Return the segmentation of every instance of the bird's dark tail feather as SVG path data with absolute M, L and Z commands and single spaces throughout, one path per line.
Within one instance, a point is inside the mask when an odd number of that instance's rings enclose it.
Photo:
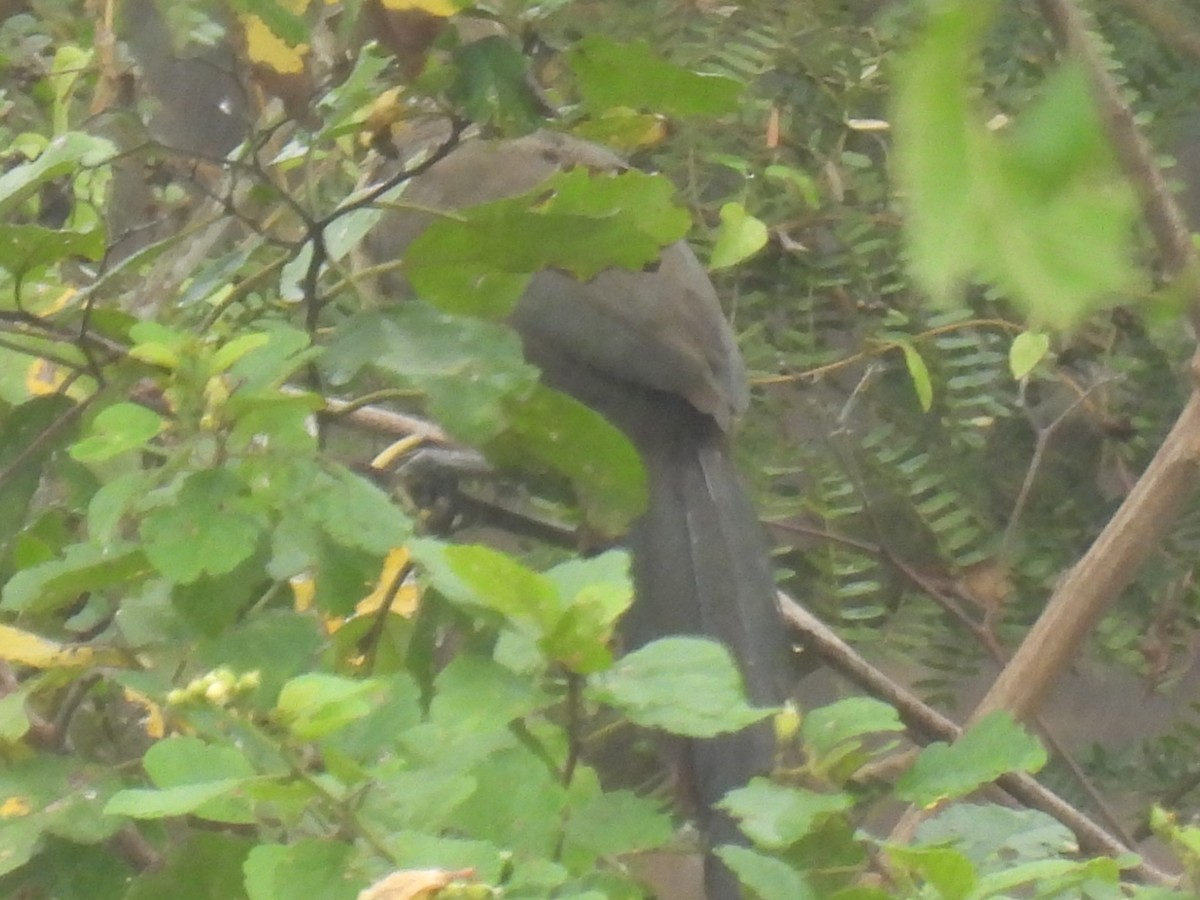
M 634 647 L 665 635 L 688 634 L 712 638 L 725 645 L 739 663 L 749 700 L 760 705 L 778 705 L 788 697 L 793 681 L 792 651 L 777 610 L 774 584 L 760 524 L 730 457 L 726 437 L 713 420 L 679 401 L 669 411 L 660 406 L 654 431 L 636 436 L 649 473 L 650 507 L 630 536 L 638 599 L 625 621 L 626 641 Z M 684 751 L 684 766 L 698 804 L 705 838 L 710 847 L 744 840 L 730 817 L 712 807 L 730 790 L 771 769 L 776 744 L 769 722 L 711 740 L 688 742 Z M 741 896 L 736 880 L 712 855 L 705 864 L 708 900 L 735 900 Z

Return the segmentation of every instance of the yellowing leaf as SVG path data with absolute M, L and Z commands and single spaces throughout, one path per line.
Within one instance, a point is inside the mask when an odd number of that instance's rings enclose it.
M 453 0 L 381 0 L 381 4 L 385 9 L 396 12 L 411 11 L 417 11 L 440 17 L 450 17 L 457 12 L 461 4 L 453 2 Z
M 409 435 L 391 444 L 371 460 L 370 466 L 374 469 L 386 471 L 390 469 L 397 459 L 402 457 L 423 443 L 425 439 L 422 435 Z
M 44 396 L 58 393 L 66 382 L 67 378 L 66 370 L 44 359 L 35 359 L 26 370 L 25 387 L 31 396 Z
M 315 579 L 309 574 L 300 574 L 289 579 L 289 584 L 292 589 L 294 598 L 293 606 L 297 612 L 306 612 L 312 608 L 316 590 Z
M 4 799 L 0 804 L 0 819 L 8 819 L 21 817 L 29 814 L 32 808 L 28 798 L 17 795 L 12 795 Z
M 308 44 L 302 43 L 292 46 L 275 34 L 263 20 L 257 16 L 247 16 L 242 23 L 247 56 L 252 63 L 263 66 L 281 75 L 300 75 L 304 73 L 306 60 L 310 49 Z
M 15 627 L 0 625 L 0 659 L 10 662 L 40 668 L 53 668 L 83 666 L 93 662 L 94 652 L 91 647 L 65 645 L 54 642 Z
M 438 869 L 425 869 L 423 870 L 403 870 L 392 873 L 359 893 L 357 900 L 421 900 L 429 898 L 456 881 L 473 877 L 475 873 L 473 869 L 456 870 Z
M 143 729 L 148 736 L 160 740 L 165 734 L 165 723 L 161 707 L 145 694 L 126 688 L 123 695 L 127 701 L 145 710 L 146 714 L 143 720 Z

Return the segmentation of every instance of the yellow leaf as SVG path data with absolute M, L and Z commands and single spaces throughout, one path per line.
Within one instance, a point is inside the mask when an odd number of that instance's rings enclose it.
M 50 641 L 34 634 L 9 626 L 0 625 L 0 658 L 9 662 L 40 668 L 55 668 L 85 666 L 93 661 L 94 651 L 90 647 L 65 645 Z
M 159 739 L 165 736 L 165 723 L 161 707 L 146 695 L 128 688 L 124 692 L 124 697 L 130 703 L 140 707 L 146 711 L 146 715 L 143 721 L 143 728 L 148 736 Z
M 0 804 L 0 819 L 8 819 L 20 817 L 27 815 L 31 812 L 31 805 L 26 797 L 14 795 L 5 798 Z
M 246 16 L 242 22 L 247 56 L 252 63 L 263 66 L 282 75 L 302 75 L 305 70 L 305 63 L 310 47 L 303 43 L 291 46 L 273 32 L 259 16 Z
M 440 17 L 449 17 L 455 14 L 462 4 L 453 2 L 453 0 L 382 0 L 382 6 L 388 10 L 397 12 L 410 11 L 417 11 Z
M 355 617 L 373 614 L 390 601 L 389 612 L 407 617 L 412 615 L 416 610 L 419 598 L 419 593 L 414 585 L 397 585 L 404 576 L 410 562 L 410 557 L 406 548 L 393 548 L 388 554 L 383 565 L 380 576 L 373 591 L 355 606 Z
M 396 460 L 422 444 L 425 438 L 419 435 L 409 435 L 394 442 L 378 454 L 370 463 L 371 468 L 385 471 L 391 468 Z
M 66 382 L 67 378 L 66 370 L 44 359 L 38 359 L 33 361 L 26 370 L 25 387 L 31 396 L 44 396 L 58 393 Z
M 292 589 L 294 598 L 294 609 L 298 612 L 306 612 L 312 608 L 315 595 L 315 579 L 308 573 L 295 576 L 289 579 L 289 584 Z
M 474 869 L 455 870 L 439 869 L 426 869 L 422 870 L 403 870 L 395 872 L 358 893 L 358 900 L 423 900 L 431 897 L 454 882 L 474 877 Z

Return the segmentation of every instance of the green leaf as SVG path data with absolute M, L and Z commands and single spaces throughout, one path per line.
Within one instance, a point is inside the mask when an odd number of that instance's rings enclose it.
M 766 225 L 760 220 L 749 214 L 741 203 L 730 202 L 723 205 L 719 214 L 721 223 L 709 263 L 710 269 L 717 270 L 735 265 L 755 254 L 765 246 L 769 237 Z
M 404 260 L 406 274 L 420 297 L 443 311 L 497 319 L 507 316 L 528 284 L 528 275 L 555 268 L 585 282 L 609 267 L 637 271 L 657 261 L 663 248 L 685 236 L 690 225 L 688 213 L 674 203 L 675 186 L 664 177 L 633 171 L 594 174 L 582 167 L 555 174 L 529 194 L 472 207 L 434 221 L 409 247 Z
M 915 874 L 933 886 L 942 900 L 962 900 L 973 895 L 979 877 L 974 866 L 968 858 L 956 849 L 936 847 L 906 847 L 889 845 L 887 852 L 893 863 Z
M 976 804 L 961 802 L 950 805 L 919 825 L 916 835 L 918 843 L 928 845 L 952 844 L 978 866 L 993 865 L 1000 859 L 1008 863 L 1026 861 L 1070 854 L 1076 849 L 1076 838 L 1068 828 L 1042 811 L 1027 809 L 1012 809 L 995 804 Z
M 30 224 L 0 224 L 0 266 L 15 274 L 23 273 L 65 259 L 76 257 L 97 260 L 103 257 L 106 246 L 106 230 L 99 224 L 87 230 L 52 229 Z
M 485 446 L 489 456 L 501 464 L 522 465 L 528 469 L 537 463 L 568 478 L 579 499 L 589 524 L 602 534 L 620 534 L 627 530 L 630 522 L 644 511 L 647 497 L 645 470 L 637 453 L 626 437 L 599 414 L 573 398 L 536 384 L 519 404 L 513 398 L 510 409 L 509 432 Z
M 243 865 L 254 842 L 249 839 L 226 833 L 194 831 L 171 848 L 159 866 L 143 873 L 134 880 L 124 900 L 162 900 L 165 896 L 175 900 L 241 900 L 245 899 Z
M 242 752 L 232 747 L 212 745 L 192 736 L 178 736 L 157 742 L 149 748 L 143 759 L 143 767 L 154 785 L 162 790 L 234 780 L 245 781 L 254 778 L 256 773 Z M 233 797 L 226 793 L 216 799 L 193 808 L 191 814 L 207 820 L 239 824 L 249 824 L 255 821 L 252 809 L 244 796 Z
M 649 109 L 674 116 L 717 115 L 735 111 L 742 85 L 729 77 L 699 74 L 674 65 L 657 56 L 645 40 L 623 45 L 598 35 L 592 35 L 575 42 L 568 54 L 568 61 L 575 75 L 586 106 L 592 113 L 601 113 L 613 107 L 629 107 Z
M 306 741 L 318 739 L 343 728 L 370 713 L 379 691 L 379 683 L 374 680 L 351 679 L 322 673 L 310 673 L 295 677 L 285 683 L 280 693 L 275 712 L 277 716 L 296 737 Z
M 1015 771 L 1036 772 L 1046 763 L 1046 753 L 1037 740 L 1022 729 L 1007 712 L 998 711 L 987 716 L 967 731 L 953 744 L 936 743 L 924 748 L 913 767 L 897 783 L 896 794 L 899 799 L 927 807 L 944 800 L 964 796 L 1005 773 Z
M 519 856 L 551 856 L 561 838 L 562 818 L 568 796 L 556 769 L 547 765 L 545 759 L 521 744 L 491 752 L 470 769 L 470 774 L 477 785 L 467 802 L 458 805 L 448 819 L 449 831 L 509 848 Z
M 1009 366 L 1014 378 L 1018 381 L 1026 377 L 1045 356 L 1049 349 L 1049 337 L 1045 333 L 1030 331 L 1025 331 L 1015 337 L 1010 348 L 1009 357 Z
M 11 744 L 21 740 L 28 732 L 31 723 L 25 707 L 30 695 L 29 689 L 18 689 L 0 698 L 0 744 Z
M 910 266 L 918 283 L 938 302 L 949 301 L 978 258 L 981 236 L 972 194 L 976 147 L 983 138 L 983 127 L 973 121 L 968 92 L 975 63 L 975 40 L 989 19 L 994 2 L 969 3 L 953 2 L 932 7 L 924 30 L 914 45 L 895 65 L 894 122 L 896 175 L 905 192 L 906 220 L 905 237 L 909 246 Z
M 808 750 L 818 757 L 828 756 L 847 743 L 858 743 L 859 739 L 871 734 L 898 732 L 904 732 L 904 727 L 895 708 L 883 702 L 867 697 L 851 697 L 815 709 L 805 715 L 801 724 L 801 735 Z
M 536 128 L 543 120 L 539 100 L 530 87 L 526 58 L 508 37 L 493 35 L 463 43 L 453 50 L 456 78 L 449 92 L 450 100 L 462 108 L 473 122 L 497 125 L 502 131 L 524 133 Z
M 229 778 L 161 790 L 135 789 L 120 791 L 111 798 L 104 808 L 104 812 L 109 815 L 122 815 L 137 819 L 156 819 L 191 814 L 206 806 L 213 808 L 214 801 L 228 796 L 245 785 L 247 780 L 242 778 Z
M 594 700 L 616 708 L 636 724 L 690 737 L 708 737 L 739 730 L 772 714 L 776 710 L 750 707 L 746 702 L 740 675 L 727 650 L 716 642 L 699 638 L 675 637 L 657 640 L 623 657 L 608 671 L 596 675 L 589 684 L 589 694 Z
M 287 844 L 260 844 L 251 850 L 245 862 L 245 887 L 250 900 L 311 900 L 316 897 L 325 900 L 353 900 L 365 885 L 365 879 L 354 875 L 354 848 L 344 843 L 309 838 Z
M 501 730 L 506 734 L 511 722 L 543 707 L 552 701 L 526 677 L 520 676 L 489 660 L 461 653 L 437 675 L 433 699 L 430 705 L 430 720 L 457 741 L 460 736 L 471 735 L 481 736 L 491 730 Z
M 44 835 L 53 835 L 82 844 L 94 844 L 106 840 L 121 827 L 121 820 L 104 814 L 103 806 L 118 785 L 115 775 L 106 768 L 89 766 L 66 756 L 44 755 L 9 761 L 0 769 L 0 796 L 9 811 L 8 815 L 0 816 L 0 875 L 23 864 L 38 847 Z
M 91 423 L 88 435 L 73 445 L 70 450 L 71 456 L 81 462 L 100 462 L 129 451 L 142 448 L 163 429 L 164 422 L 159 415 L 146 407 L 132 403 L 117 403 L 102 410 Z
M 0 551 L 5 547 L 25 521 L 30 511 L 30 503 L 41 481 L 42 473 L 52 453 L 73 437 L 73 427 L 59 427 L 63 418 L 75 409 L 75 403 L 65 396 L 51 396 L 32 399 L 12 409 L 0 405 L 0 471 L 5 473 L 0 480 Z M 41 452 L 29 452 L 36 441 Z
M 586 560 L 573 560 L 558 566 L 546 573 L 546 577 L 555 584 L 561 613 L 543 642 L 545 655 L 576 673 L 589 674 L 609 667 L 612 662 L 611 643 L 617 620 L 627 610 L 633 599 L 633 590 L 629 577 L 627 553 L 612 551 Z
M 758 845 L 768 848 L 782 848 L 795 843 L 807 836 L 828 817 L 852 809 L 854 799 L 846 793 L 820 793 L 806 789 L 785 787 L 763 778 L 755 778 L 744 787 L 729 792 L 719 805 L 739 820 L 742 830 Z
M 437 588 L 454 602 L 499 613 L 512 622 L 534 626 L 539 636 L 556 620 L 559 610 L 557 594 L 551 581 L 502 553 L 485 546 L 452 545 L 430 540 L 416 540 L 409 545 L 410 551 L 426 570 Z
M 305 492 L 294 499 L 305 518 L 325 532 L 334 541 L 344 546 L 380 555 L 405 544 L 412 532 L 412 523 L 388 495 L 364 477 L 335 464 L 326 464 L 315 476 Z
M 907 369 L 923 412 L 928 412 L 933 404 L 932 384 L 928 368 L 923 358 L 913 345 L 908 340 L 896 341 L 903 352 Z
M 195 471 L 185 479 L 174 505 L 154 510 L 143 519 L 140 530 L 146 556 L 158 571 L 175 583 L 186 584 L 194 581 L 203 574 L 220 575 L 230 572 L 254 553 L 264 530 L 263 517 L 255 509 L 241 480 L 229 470 Z
M 223 345 L 214 353 L 208 372 L 213 375 L 224 373 L 251 352 L 267 345 L 271 340 L 271 335 L 264 332 L 258 332 L 239 335 Z
M 0 219 L 12 213 L 13 209 L 47 182 L 65 175 L 74 174 L 80 167 L 91 168 L 104 164 L 115 155 L 116 149 L 110 141 L 79 132 L 69 132 L 53 139 L 41 154 L 33 161 L 13 167 L 0 176 Z
M 565 841 L 568 848 L 583 849 L 594 857 L 609 857 L 653 849 L 667 844 L 672 838 L 674 827 L 670 817 L 658 799 L 640 796 L 629 791 L 615 791 L 597 795 L 572 809 L 565 833 Z
M 747 848 L 733 845 L 724 845 L 717 848 L 716 853 L 745 886 L 751 889 L 753 895 L 761 900 L 817 900 L 818 896 L 802 873 L 783 861 Z
M 76 601 L 84 593 L 100 591 L 140 580 L 153 571 L 141 549 L 120 545 L 101 547 L 90 544 L 77 544 L 67 547 L 62 558 L 21 570 L 8 581 L 0 595 L 0 607 L 11 611 L 44 614 L 58 610 Z
M 1116 885 L 1119 880 L 1121 866 L 1117 860 L 1104 857 L 1083 860 L 1061 859 L 1040 860 L 1007 867 L 1003 870 L 986 874 L 979 879 L 978 891 L 981 896 L 1000 897 L 1008 895 L 1010 891 L 1031 884 L 1038 884 L 1045 889 L 1037 893 L 1042 896 L 1080 896 L 1077 892 L 1082 886 L 1100 883 Z

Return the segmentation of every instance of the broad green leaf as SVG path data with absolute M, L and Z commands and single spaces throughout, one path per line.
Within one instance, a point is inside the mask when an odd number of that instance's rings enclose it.
M 476 783 L 475 790 L 466 802 L 458 805 L 447 821 L 451 832 L 503 846 L 520 855 L 549 857 L 556 852 L 556 846 L 562 838 L 562 819 L 567 800 L 567 793 L 555 768 L 547 765 L 546 760 L 522 744 L 490 753 L 471 768 L 470 774 Z
M 193 831 L 170 849 L 160 865 L 139 875 L 134 879 L 124 900 L 161 900 L 168 897 L 172 900 L 245 900 L 243 864 L 255 841 L 249 838 L 221 832 Z
M 146 556 L 158 571 L 175 583 L 186 584 L 194 581 L 203 574 L 220 575 L 230 572 L 253 554 L 264 531 L 264 518 L 256 509 L 240 479 L 228 470 L 207 470 L 194 472 L 186 478 L 173 505 L 152 510 L 142 521 L 140 531 Z
M 201 808 L 236 791 L 246 783 L 247 779 L 239 778 L 227 778 L 161 790 L 143 789 L 132 789 L 121 791 L 114 795 L 105 806 L 104 812 L 109 815 L 122 815 L 137 819 L 156 819 L 196 813 Z
M 590 525 L 603 534 L 620 534 L 626 531 L 631 521 L 644 511 L 646 500 L 646 477 L 644 468 L 634 448 L 620 431 L 600 415 L 569 396 L 538 385 L 518 403 L 513 399 L 509 424 L 511 432 L 485 446 L 488 454 L 502 464 L 544 467 L 568 478 L 578 497 Z
M 633 599 L 632 585 L 629 578 L 627 553 L 611 551 L 590 559 L 569 561 L 546 573 L 546 578 L 556 585 L 560 614 L 543 642 L 545 654 L 574 672 L 588 674 L 607 668 L 612 662 L 611 642 L 617 620 L 627 610 Z
M 325 532 L 334 541 L 344 546 L 382 555 L 406 542 L 411 534 L 412 523 L 391 498 L 367 479 L 341 466 L 329 464 L 319 471 L 304 493 L 296 497 L 295 501 L 305 518 Z
M 744 847 L 732 845 L 724 845 L 717 848 L 716 853 L 742 883 L 753 891 L 753 895 L 761 900 L 818 900 L 818 895 L 801 872 L 781 860 Z
M 662 248 L 684 237 L 690 225 L 689 214 L 674 203 L 674 186 L 665 178 L 635 171 L 593 174 L 581 167 L 554 175 L 528 195 L 482 204 L 433 222 L 410 246 L 405 256 L 405 272 L 419 296 L 442 310 L 498 319 L 508 314 L 526 288 L 529 275 L 550 268 L 561 270 L 584 282 L 609 267 L 637 271 L 659 259 Z
M 257 774 L 242 752 L 233 747 L 209 744 L 193 736 L 177 736 L 159 741 L 150 747 L 143 759 L 143 768 L 156 787 L 162 790 L 229 780 L 249 780 Z M 244 797 L 233 797 L 226 794 L 214 800 L 195 807 L 192 814 L 211 821 L 245 824 L 253 823 L 255 819 L 249 804 Z
M 302 740 L 314 740 L 332 733 L 369 714 L 379 692 L 379 683 L 374 680 L 353 679 L 322 673 L 309 673 L 293 678 L 284 684 L 279 696 L 275 712 L 277 716 L 295 736 Z
M 410 543 L 410 551 L 430 575 L 433 584 L 452 601 L 472 607 L 498 612 L 511 622 L 534 627 L 540 636 L 555 622 L 559 614 L 559 603 L 553 583 L 544 576 L 524 566 L 509 556 L 485 546 L 450 545 L 430 540 L 420 540 Z
M 132 403 L 117 403 L 106 408 L 97 415 L 91 424 L 88 435 L 77 442 L 70 449 L 71 456 L 81 462 L 101 462 L 126 452 L 142 448 L 161 431 L 164 425 L 163 419 L 155 412 L 141 405 Z
M 221 346 L 214 354 L 210 366 L 209 373 L 214 375 L 224 373 L 249 353 L 268 344 L 271 340 L 271 335 L 263 332 L 254 332 L 238 336 Z
M 928 808 L 941 801 L 963 796 L 1007 773 L 1015 771 L 1036 772 L 1046 763 L 1046 753 L 1037 740 L 1022 729 L 1007 712 L 999 711 L 989 715 L 968 730 L 954 744 L 934 743 L 922 751 L 913 767 L 901 777 L 896 788 L 897 798 Z
M 0 606 L 9 611 L 42 614 L 52 612 L 74 602 L 84 593 L 101 591 L 115 586 L 137 581 L 152 573 L 153 569 L 141 549 L 122 545 L 100 547 L 90 544 L 76 544 L 67 548 L 62 558 L 21 570 L 10 579 L 0 594 Z
M 622 790 L 599 794 L 573 808 L 566 827 L 565 838 L 567 851 L 583 849 L 595 857 L 611 857 L 661 847 L 670 841 L 674 832 L 672 821 L 661 801 Z
M 808 835 L 828 816 L 844 812 L 852 808 L 855 800 L 849 795 L 841 792 L 821 793 L 807 789 L 786 787 L 762 778 L 755 778 L 744 787 L 729 792 L 719 805 L 739 820 L 741 829 L 758 845 L 768 848 L 782 848 L 795 843 Z
M 760 220 L 749 214 L 741 203 L 731 202 L 723 205 L 719 214 L 721 223 L 709 263 L 710 269 L 717 270 L 735 265 L 750 257 L 766 246 L 769 235 L 766 225 Z
M 1019 381 L 1027 376 L 1045 356 L 1049 349 L 1049 337 L 1044 333 L 1032 331 L 1025 331 L 1015 337 L 1009 350 L 1009 366 L 1014 378 Z
M 888 846 L 887 853 L 893 864 L 913 873 L 933 886 L 942 900 L 964 900 L 973 896 L 978 877 L 975 867 L 965 855 L 953 848 Z
M 929 18 L 919 39 L 895 65 L 896 77 L 893 123 L 897 177 L 905 192 L 906 238 L 909 246 L 910 266 L 919 284 L 939 303 L 950 300 L 980 254 L 980 226 L 973 200 L 975 156 L 984 131 L 974 120 L 968 92 L 974 70 L 976 37 L 986 25 L 995 2 L 949 2 L 930 7 Z
M 250 900 L 311 900 L 317 898 L 332 900 L 354 900 L 366 881 L 361 875 L 355 876 L 354 847 L 342 842 L 309 838 L 285 845 L 264 843 L 253 848 L 246 859 L 244 868 L 246 890 Z
M 930 375 L 923 357 L 908 340 L 897 342 L 904 355 L 906 367 L 923 411 L 928 412 L 932 405 L 933 396 Z
M 456 78 L 449 92 L 451 101 L 463 109 L 469 118 L 476 123 L 499 126 L 503 131 L 521 133 L 530 131 L 539 126 L 544 119 L 537 96 L 531 90 L 527 70 L 528 60 L 507 37 L 493 35 L 460 44 L 453 53 Z
M 1038 893 L 1044 896 L 1078 896 L 1077 891 L 1085 884 L 1106 883 L 1114 886 L 1119 881 L 1121 865 L 1117 860 L 1105 857 L 1096 857 L 1084 860 L 1062 859 L 1046 859 L 1010 866 L 1001 871 L 991 872 L 979 878 L 978 894 L 985 897 L 997 897 L 1010 896 L 1009 892 L 1027 885 L 1035 884 L 1045 886 L 1047 891 Z
M 0 405 L 0 469 L 5 475 L 0 481 L 0 551 L 6 546 L 29 515 L 31 501 L 40 483 L 43 469 L 54 451 L 73 437 L 74 426 L 62 427 L 62 419 L 76 407 L 65 395 L 34 398 L 12 409 Z M 28 452 L 36 440 L 41 452 Z
M 919 825 L 916 835 L 918 843 L 928 845 L 952 844 L 978 866 L 1007 864 L 1070 854 L 1076 849 L 1076 838 L 1070 830 L 1047 814 L 1037 810 L 1009 808 L 995 804 L 976 804 L 960 802 L 950 805 Z
M 30 224 L 0 224 L 0 266 L 12 273 L 24 273 L 61 260 L 76 257 L 97 260 L 103 256 L 106 246 L 106 233 L 103 227 L 97 226 L 88 230 L 52 229 Z
M 614 707 L 636 724 L 690 737 L 708 737 L 739 730 L 772 714 L 773 709 L 751 707 L 746 702 L 740 675 L 727 650 L 718 643 L 700 638 L 674 637 L 657 640 L 623 657 L 609 670 L 593 677 L 587 690 L 594 700 Z
M 851 697 L 815 709 L 805 715 L 801 724 L 801 735 L 807 748 L 819 757 L 829 755 L 846 743 L 856 743 L 862 738 L 871 734 L 903 732 L 904 727 L 894 707 L 869 697 Z
M 543 707 L 552 701 L 527 678 L 516 674 L 489 660 L 461 653 L 437 675 L 433 699 L 430 705 L 430 720 L 448 734 L 458 736 L 474 734 L 478 738 L 490 730 L 501 730 L 506 733 L 511 722 Z
M 13 691 L 0 699 L 0 744 L 11 744 L 22 739 L 29 730 L 30 722 L 26 708 L 26 704 L 29 699 L 29 692 L 26 688 Z
M 0 816 L 0 875 L 20 866 L 38 846 L 44 835 L 53 835 L 79 843 L 92 844 L 106 840 L 121 827 L 121 820 L 104 814 L 103 805 L 119 785 L 116 776 L 106 768 L 87 765 L 69 757 L 45 755 L 9 760 L 0 769 L 0 804 L 6 812 Z
M 79 167 L 89 168 L 101 165 L 110 160 L 116 153 L 116 149 L 110 141 L 79 132 L 70 132 L 53 139 L 41 154 L 30 162 L 15 166 L 0 176 L 0 218 L 10 214 L 17 205 L 30 196 L 44 183 L 75 172 Z
M 664 60 L 653 52 L 648 42 L 640 41 L 623 45 L 599 35 L 591 35 L 576 42 L 568 53 L 568 61 L 575 75 L 586 106 L 592 113 L 601 113 L 613 107 L 643 108 L 673 116 L 718 115 L 734 111 L 742 87 L 737 81 L 724 76 L 704 75 L 681 68 Z

